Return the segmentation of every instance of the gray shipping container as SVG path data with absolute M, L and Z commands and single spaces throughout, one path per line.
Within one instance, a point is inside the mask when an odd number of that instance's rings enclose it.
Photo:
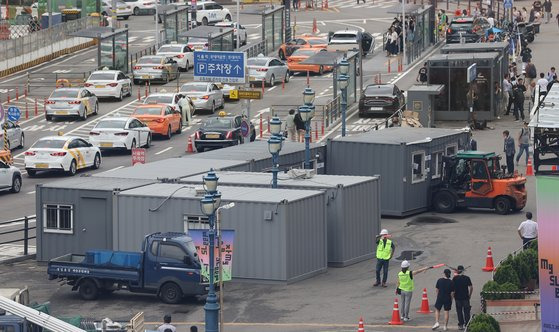
M 266 140 L 258 140 L 253 142 L 210 151 L 191 155 L 186 157 L 188 158 L 232 160 L 240 160 L 248 162 L 250 165 L 248 171 L 254 172 L 259 172 L 271 170 L 272 165 L 272 158 L 268 148 L 268 144 Z M 298 168 L 303 168 L 303 163 L 305 159 L 305 144 L 288 141 L 284 141 L 280 152 L 279 163 L 281 169 Z M 310 155 L 311 161 L 317 159 L 317 170 L 319 174 L 324 174 L 324 163 L 326 159 L 326 144 L 310 144 Z M 247 171 L 244 169 L 234 169 L 231 167 L 226 170 L 237 171 Z
M 36 189 L 37 261 L 45 261 L 69 253 L 83 254 L 87 249 L 113 249 L 113 213 L 114 195 L 120 191 L 148 185 L 155 181 L 149 180 L 124 179 L 82 176 L 74 178 L 37 185 Z M 139 250 L 141 239 L 139 239 L 134 250 Z
M 223 204 L 235 202 L 235 208 L 221 211 L 222 228 L 235 230 L 233 261 L 233 277 L 239 279 L 288 283 L 311 277 L 327 270 L 326 225 L 326 200 L 324 191 L 297 190 L 219 186 Z M 197 195 L 195 189 L 182 184 L 157 183 L 118 194 L 118 219 L 113 232 L 115 245 L 120 250 L 134 250 L 146 234 L 159 231 L 188 231 L 188 229 L 204 227 L 204 218 L 200 209 L 200 200 L 203 195 Z
M 334 175 L 356 175 L 369 176 L 380 175 L 381 187 L 381 214 L 389 216 L 404 216 L 424 211 L 430 208 L 431 203 L 430 194 L 430 188 L 439 182 L 441 177 L 442 155 L 452 155 L 464 148 L 469 136 L 467 131 L 455 129 L 421 128 L 395 127 L 329 140 L 327 153 L 329 158 L 327 165 L 327 174 Z
M 288 189 L 325 190 L 327 202 L 328 265 L 335 267 L 342 267 L 374 257 L 374 238 L 380 231 L 380 183 L 378 177 L 317 175 L 310 179 L 296 178 L 291 178 L 285 173 L 280 173 L 278 182 L 279 188 Z M 224 172 L 216 172 L 219 179 L 219 184 L 225 186 L 244 186 L 269 188 L 272 181 L 272 173 Z M 181 183 L 201 185 L 202 181 L 201 176 L 192 176 L 181 179 Z
M 224 170 L 249 171 L 250 166 L 248 162 L 240 160 L 232 160 L 224 158 L 212 159 L 203 159 L 179 157 L 164 159 L 144 164 L 140 164 L 115 170 L 111 170 L 96 174 L 94 176 L 118 178 L 141 179 L 145 179 L 156 180 L 165 178 L 168 179 L 177 179 L 188 176 L 206 173 L 212 168 L 216 170 Z

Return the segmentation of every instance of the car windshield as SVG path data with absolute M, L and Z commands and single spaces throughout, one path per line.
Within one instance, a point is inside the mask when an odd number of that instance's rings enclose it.
M 338 34 L 334 34 L 331 39 L 335 39 L 350 40 L 356 40 L 357 36 L 355 34 L 347 33 L 340 33 Z
M 315 45 L 323 45 L 327 44 L 327 40 L 325 39 L 310 39 L 306 41 L 310 42 L 308 43 L 314 46 Z
M 78 91 L 76 90 L 57 90 L 53 91 L 50 97 L 51 98 L 77 98 L 78 96 Z
M 161 115 L 162 109 L 159 107 L 140 107 L 142 108 L 137 108 L 134 113 L 136 115 Z
M 174 45 L 175 46 L 168 45 L 170 46 L 163 46 L 157 51 L 160 52 L 171 52 L 178 53 L 182 52 L 183 47 L 182 46 L 178 46 Z
M 247 65 L 252 66 L 266 66 L 268 59 L 250 58 L 247 61 Z
M 297 50 L 291 55 L 296 56 L 305 56 L 309 57 L 315 54 L 317 52 L 314 50 L 310 50 L 301 49 Z
M 125 128 L 126 122 L 126 120 L 103 120 L 98 123 L 95 127 L 97 129 L 105 129 L 116 128 L 120 129 Z
M 33 148 L 63 148 L 66 142 L 65 140 L 55 139 L 41 139 L 36 142 L 32 147 Z
M 115 74 L 113 73 L 94 73 L 92 74 L 91 74 L 88 80 L 114 80 L 115 76 Z
M 161 62 L 161 58 L 159 57 L 142 57 L 138 62 L 138 64 L 160 64 Z
M 186 84 L 181 87 L 181 91 L 186 92 L 206 92 L 207 90 L 207 85 L 195 84 Z
M 472 22 L 452 22 L 450 26 L 451 29 L 456 30 L 467 30 L 472 28 Z
M 228 129 L 232 127 L 231 123 L 231 119 L 225 118 L 208 118 L 204 123 L 203 127 L 206 129 L 217 128 L 224 129 Z
M 144 104 L 172 104 L 173 102 L 173 96 L 150 96 L 145 99 Z
M 394 90 L 392 86 L 388 85 L 373 85 L 371 86 L 367 86 L 364 92 L 365 95 L 392 95 L 393 91 Z

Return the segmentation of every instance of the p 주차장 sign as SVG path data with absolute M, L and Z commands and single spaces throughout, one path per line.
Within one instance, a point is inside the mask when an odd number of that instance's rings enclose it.
M 245 83 L 246 56 L 244 52 L 202 51 L 194 51 L 194 81 L 210 82 L 233 83 Z

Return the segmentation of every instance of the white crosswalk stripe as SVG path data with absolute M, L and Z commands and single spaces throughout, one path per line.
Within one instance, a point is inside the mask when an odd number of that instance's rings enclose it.
M 338 8 L 342 9 L 347 8 L 383 8 L 383 9 L 392 7 L 400 3 L 398 0 L 378 1 L 380 0 L 369 0 L 365 3 L 361 0 L 357 4 L 357 0 L 329 0 L 329 6 Z

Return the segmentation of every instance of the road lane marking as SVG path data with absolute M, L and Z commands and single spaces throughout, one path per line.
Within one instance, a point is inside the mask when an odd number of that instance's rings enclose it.
M 274 86 L 270 88 L 266 91 L 271 91 L 275 89 L 277 86 Z
M 34 194 L 37 192 L 35 191 L 31 191 L 26 194 L 30 195 Z
M 104 172 L 109 172 L 117 170 L 126 167 L 122 165 L 120 166 L 118 166 L 114 168 L 110 169 Z
M 166 152 L 172 149 L 173 149 L 172 145 L 171 147 L 168 147 L 154 154 L 157 155 L 158 155 Z

